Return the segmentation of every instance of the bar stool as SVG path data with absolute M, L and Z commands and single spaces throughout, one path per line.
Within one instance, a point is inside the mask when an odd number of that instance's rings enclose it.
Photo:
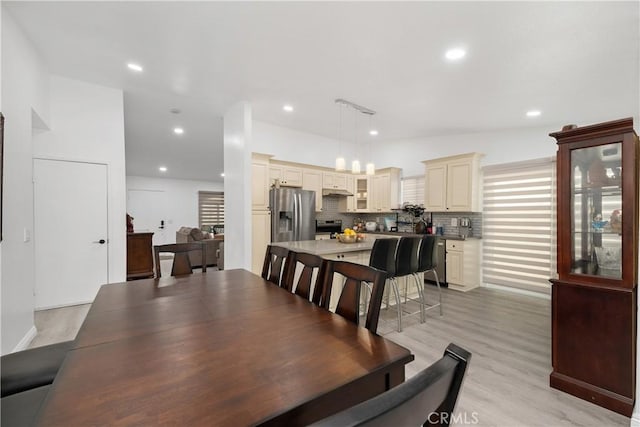
M 402 311 L 400 301 L 400 295 L 395 277 L 396 273 L 396 251 L 398 244 L 398 239 L 394 238 L 384 238 L 382 239 L 376 239 L 372 248 L 369 262 L 369 266 L 385 272 L 385 286 L 387 280 L 390 282 L 396 299 L 397 317 L 398 331 L 401 332 L 401 319 Z M 389 297 L 387 294 L 387 309 L 389 305 Z
M 418 268 L 414 276 L 416 282 L 416 286 L 420 286 L 420 279 L 417 273 L 425 273 L 429 271 L 433 271 L 438 289 L 439 301 L 437 304 L 430 305 L 426 304 L 426 299 L 424 295 L 424 278 L 422 281 L 422 291 L 423 304 L 420 305 L 423 312 L 423 317 L 425 317 L 425 311 L 433 308 L 440 307 L 440 314 L 442 317 L 442 297 L 440 283 L 437 275 L 436 268 L 438 266 L 437 247 L 440 239 L 438 236 L 428 235 L 421 238 L 419 253 Z
M 418 260 L 418 254 L 421 238 L 419 237 L 403 237 L 399 239 L 396 255 L 396 271 L 395 278 L 414 275 L 418 270 L 419 265 Z M 418 295 L 418 303 L 422 305 L 424 304 L 424 300 L 423 289 L 419 286 L 417 287 Z M 420 313 L 420 322 L 424 324 L 425 318 L 422 306 L 421 309 L 417 312 L 405 314 L 408 315 L 412 315 Z M 399 332 L 402 330 L 401 321 L 402 314 L 400 316 L 400 323 Z M 406 285 L 405 286 L 405 297 L 407 292 Z M 398 300 L 398 304 L 400 305 L 402 301 Z

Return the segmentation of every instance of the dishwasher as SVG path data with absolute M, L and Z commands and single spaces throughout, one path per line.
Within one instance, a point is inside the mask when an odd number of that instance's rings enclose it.
M 435 270 L 437 274 L 439 282 L 442 287 L 448 287 L 446 280 L 446 240 L 441 238 L 440 239 L 437 246 L 437 256 L 438 264 Z M 430 271 L 425 273 L 424 278 L 426 284 L 436 285 L 434 272 Z

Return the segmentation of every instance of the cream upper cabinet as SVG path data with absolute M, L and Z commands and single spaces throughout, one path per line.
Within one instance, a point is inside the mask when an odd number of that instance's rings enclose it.
M 303 169 L 302 188 L 305 190 L 315 191 L 316 208 L 316 212 L 322 211 L 322 191 L 323 187 L 322 182 L 323 178 L 323 174 L 321 171 L 309 169 Z
M 480 160 L 483 155 L 479 153 L 470 153 L 462 155 L 424 161 L 425 167 L 425 210 L 432 212 L 481 212 L 480 183 Z
M 371 182 L 370 177 L 365 175 L 363 175 L 354 177 L 354 208 L 356 212 L 370 212 L 371 206 Z
M 336 189 L 347 190 L 347 178 L 346 174 L 327 172 L 323 172 L 323 188 L 330 189 Z
M 371 177 L 371 188 L 369 200 L 369 212 L 391 212 L 391 209 L 399 208 L 400 186 L 400 170 L 395 168 L 388 168 Z
M 269 169 L 268 158 L 257 155 L 252 156 L 252 210 L 268 210 L 269 204 L 269 190 L 270 186 L 269 175 Z
M 356 212 L 356 177 L 354 176 L 346 175 L 346 190 L 354 195 L 353 196 L 341 197 L 338 204 L 339 212 L 347 213 L 351 213 Z
M 301 168 L 283 165 L 271 164 L 269 170 L 270 184 L 274 183 L 276 179 L 280 181 L 280 186 L 297 187 L 303 187 L 303 171 Z

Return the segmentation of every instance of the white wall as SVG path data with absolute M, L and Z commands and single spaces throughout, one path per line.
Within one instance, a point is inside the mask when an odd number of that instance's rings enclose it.
M 252 152 L 271 154 L 275 159 L 302 163 L 333 168 L 339 151 L 341 150 L 349 166 L 354 157 L 355 150 L 352 143 L 343 140 L 341 145 L 338 140 L 295 130 L 258 121 L 253 121 L 253 131 Z M 364 165 L 364 159 L 360 157 L 361 164 Z
M 224 150 L 225 180 L 224 184 L 225 194 L 225 269 L 242 268 L 251 270 L 251 252 L 252 244 L 251 215 L 251 152 L 253 151 L 252 112 L 250 104 L 243 102 L 239 102 L 230 108 L 224 115 Z
M 2 16 L 2 109 L 5 117 L 4 161 L 2 271 L 1 288 L 1 329 L 2 333 L 0 353 L 5 354 L 28 344 L 28 337 L 35 331 L 33 319 L 35 274 L 35 266 L 33 240 L 23 241 L 25 229 L 30 235 L 33 229 L 32 143 L 32 113 L 38 114 L 40 126 L 49 122 L 47 69 L 42 59 L 31 43 L 23 34 L 9 13 L 3 7 Z
M 169 203 L 166 204 L 166 211 L 162 215 L 166 217 L 165 228 L 165 233 L 167 237 L 166 243 L 175 243 L 175 233 L 181 226 L 197 227 L 199 222 L 198 213 L 198 191 L 224 191 L 224 184 L 216 182 L 168 179 L 134 176 L 126 176 L 126 183 L 127 191 L 136 190 L 163 191 Z M 127 212 L 135 218 L 138 215 L 152 215 L 148 212 L 132 212 L 128 207 Z M 134 220 L 134 229 L 137 231 L 135 219 Z
M 126 196 L 123 93 L 121 90 L 113 89 L 56 76 L 50 76 L 50 87 L 51 131 L 40 133 L 34 137 L 33 157 L 102 163 L 107 165 L 108 173 L 108 218 L 109 260 L 109 282 L 117 282 L 126 281 Z
M 385 167 L 394 166 L 403 168 L 403 176 L 424 175 L 424 166 L 420 161 L 470 152 L 479 152 L 486 155 L 481 162 L 483 166 L 538 158 L 554 156 L 556 152 L 556 144 L 554 139 L 547 135 L 551 132 L 560 130 L 561 126 L 547 126 L 540 128 L 533 128 L 509 130 L 504 131 L 435 137 L 427 137 L 375 143 L 373 151 L 376 167 Z

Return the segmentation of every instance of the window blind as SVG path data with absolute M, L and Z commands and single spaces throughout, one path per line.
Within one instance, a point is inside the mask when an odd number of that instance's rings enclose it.
M 550 293 L 550 284 L 548 280 L 556 274 L 556 244 L 555 217 L 556 213 L 555 170 L 555 158 L 547 158 L 521 162 L 511 163 L 484 167 L 483 196 L 483 283 L 518 288 L 535 292 Z
M 406 177 L 401 180 L 401 204 L 407 203 L 420 205 L 424 205 L 425 178 L 423 174 L 422 176 L 418 176 Z
M 199 191 L 199 225 L 201 229 L 206 231 L 210 230 L 212 226 L 219 225 L 224 225 L 224 192 L 203 191 Z

